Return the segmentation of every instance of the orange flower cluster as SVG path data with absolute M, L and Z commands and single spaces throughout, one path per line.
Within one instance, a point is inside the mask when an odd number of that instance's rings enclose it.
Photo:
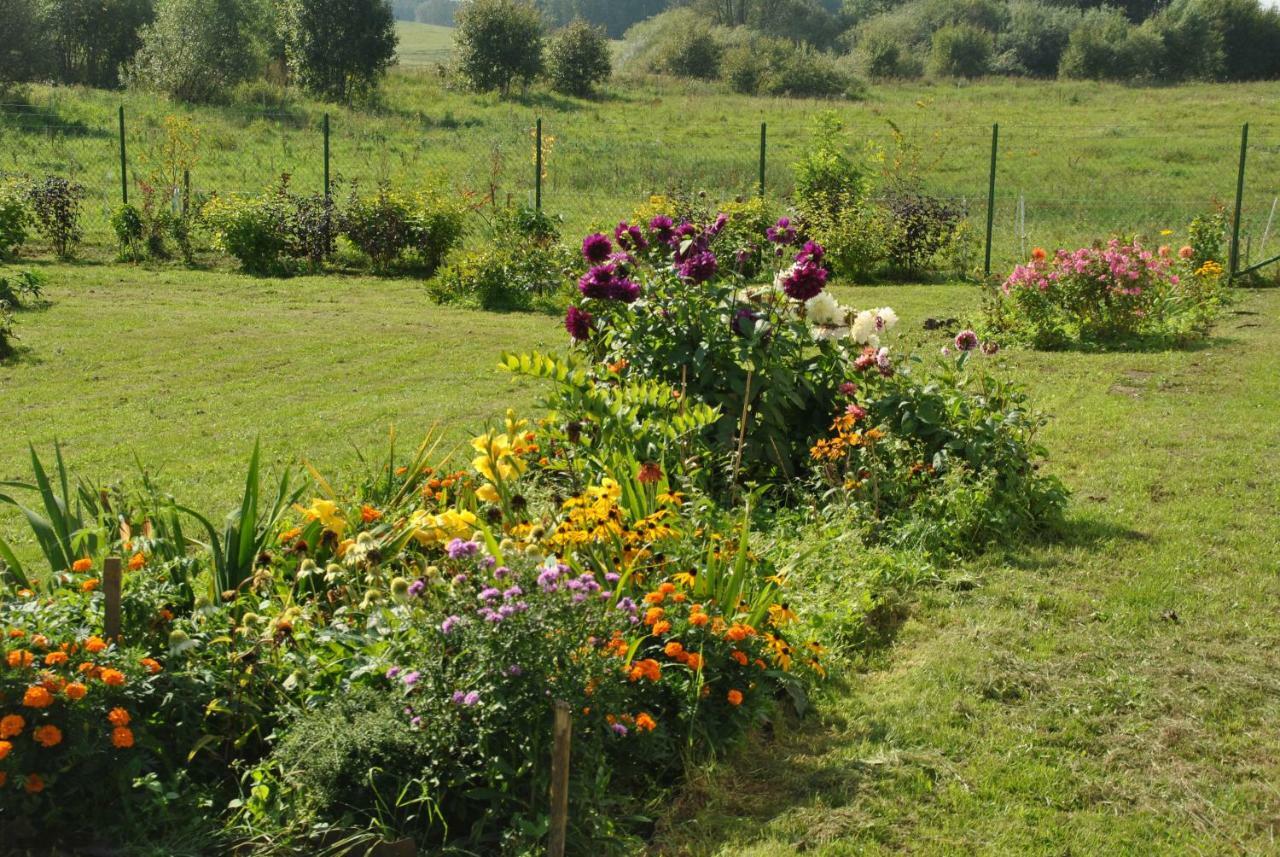
M 871 446 L 885 436 L 881 430 L 872 428 L 860 433 L 856 428 L 857 416 L 846 413 L 836 417 L 831 426 L 832 437 L 818 440 L 809 453 L 815 461 L 837 462 L 847 456 L 851 451 L 860 447 Z
M 661 677 L 661 666 L 658 661 L 648 658 L 633 663 L 628 673 L 628 681 L 635 682 L 643 678 L 653 682 L 659 681 Z

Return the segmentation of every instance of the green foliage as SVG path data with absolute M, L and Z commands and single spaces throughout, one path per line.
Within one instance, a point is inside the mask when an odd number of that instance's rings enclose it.
M 392 12 L 385 0 L 282 0 L 280 7 L 280 31 L 290 72 L 306 90 L 320 97 L 338 101 L 346 101 L 369 96 L 394 60 L 397 41 Z
M 27 270 L 0 272 L 0 300 L 5 301 L 10 310 L 16 310 L 26 306 L 30 306 L 42 299 L 43 291 L 43 277 L 35 271 Z
M 145 258 L 144 244 L 145 226 L 142 216 L 136 206 L 129 204 L 122 204 L 114 210 L 111 219 L 111 225 L 120 248 L 120 259 L 127 261 L 137 261 Z
M 374 195 L 361 195 L 355 187 L 341 214 L 341 231 L 361 253 L 368 257 L 374 271 L 387 272 L 399 266 L 429 274 L 436 270 L 450 250 L 462 240 L 465 227 L 465 207 L 442 189 L 429 188 L 410 194 L 402 194 L 382 186 Z
M 652 70 L 676 76 L 699 79 L 714 79 L 719 75 L 723 49 L 707 26 L 696 24 L 690 27 L 668 30 L 664 41 L 656 46 Z
M 604 32 L 578 19 L 553 34 L 548 44 L 546 61 L 547 73 L 553 89 L 561 93 L 582 97 L 589 97 L 598 85 L 608 80 L 612 72 L 611 50 Z
M 49 176 L 32 184 L 28 190 L 33 219 L 40 233 L 53 247 L 55 254 L 60 258 L 70 258 L 82 237 L 81 217 L 85 188 L 79 183 L 57 176 Z
M 524 239 L 495 242 L 461 254 L 439 270 L 427 285 L 428 292 L 435 301 L 498 311 L 558 308 L 563 302 L 563 294 L 569 281 L 566 275 L 575 262 L 573 252 L 557 243 Z
M 828 97 L 845 96 L 858 97 L 863 86 L 841 66 L 836 57 L 804 45 L 777 38 L 751 38 L 726 49 L 722 59 L 720 73 L 734 91 L 746 94 L 762 94 L 791 97 Z
M 42 39 L 30 48 L 47 58 L 47 67 L 53 78 L 64 84 L 79 84 L 101 87 L 115 87 L 119 82 L 119 72 L 134 55 L 140 44 L 140 30 L 155 17 L 151 0 L 44 0 L 40 7 Z
M 1048 78 L 1057 76 L 1061 58 L 1080 13 L 1070 9 L 1044 3 L 1039 0 L 1015 0 L 1009 4 L 1009 23 L 996 36 L 996 57 L 992 60 L 993 71 L 1006 74 L 1017 74 Z
M 1196 216 L 1188 226 L 1188 244 L 1192 250 L 1191 263 L 1197 270 L 1210 262 L 1216 263 L 1220 266 L 1225 264 L 1227 257 L 1224 248 L 1228 225 L 1228 219 L 1224 208 L 1220 206 L 1207 213 Z
M 970 78 L 982 76 L 988 72 L 993 48 L 991 33 L 970 24 L 953 24 L 941 28 L 933 34 L 930 58 L 930 69 L 933 74 L 946 77 L 961 77 Z
M 815 117 L 809 145 L 800 160 L 794 164 L 796 206 L 803 217 L 814 219 L 835 214 L 852 204 L 856 206 L 870 191 L 870 169 L 867 158 L 854 158 L 849 155 L 843 137 L 845 127 L 835 111 L 825 111 Z
M 131 67 L 131 79 L 139 85 L 163 92 L 183 102 L 208 102 L 223 99 L 235 85 L 259 74 L 264 60 L 259 34 L 270 25 L 258 0 L 160 0 L 156 8 L 156 19 L 141 30 L 141 45 Z
M 541 15 L 535 7 L 525 0 L 465 0 L 456 13 L 455 60 L 458 71 L 471 88 L 480 91 L 498 90 L 504 95 L 509 94 L 513 84 L 527 85 L 542 72 L 544 26 Z
M 1059 72 L 1062 77 L 1071 78 L 1124 80 L 1151 74 L 1161 58 L 1156 46 L 1151 43 L 1149 32 L 1139 30 L 1118 10 L 1106 6 L 1086 11 L 1077 26 L 1072 30 L 1068 44 L 1062 55 Z
M 215 246 L 237 259 L 246 272 L 260 276 L 284 273 L 283 261 L 290 246 L 290 238 L 287 230 L 288 212 L 280 194 L 270 192 L 257 197 L 215 197 L 206 204 L 202 213 L 202 220 L 212 232 Z
M 14 329 L 15 319 L 10 302 L 0 297 L 0 360 L 7 358 L 14 352 L 13 342 L 18 338 Z M 0 543 L 0 566 L 6 565 L 6 558 L 3 554 L 4 546 Z
M 26 241 L 28 228 L 31 224 L 31 214 L 28 207 L 29 201 L 27 189 L 22 181 L 16 178 L 0 177 L 0 261 L 13 260 Z

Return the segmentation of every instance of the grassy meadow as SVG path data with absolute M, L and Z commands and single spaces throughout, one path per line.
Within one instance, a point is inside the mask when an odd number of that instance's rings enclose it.
M 1280 122 L 1273 121 L 1280 83 L 1137 88 L 1113 84 L 995 80 L 972 82 L 872 85 L 865 100 L 837 102 L 738 96 L 716 85 L 679 83 L 652 78 L 616 79 L 596 101 L 569 99 L 538 90 L 506 100 L 456 91 L 432 66 L 408 65 L 412 58 L 438 55 L 446 29 L 404 24 L 406 66 L 392 73 L 376 105 L 355 110 L 327 106 L 263 85 L 247 87 L 228 105 L 191 108 L 152 95 L 32 86 L 0 112 L 0 170 L 68 173 L 87 187 L 88 240 L 106 251 L 112 242 L 107 222 L 120 194 L 117 107 L 125 106 L 127 157 L 132 178 L 146 178 L 161 143 L 164 116 L 188 114 L 202 133 L 192 183 L 198 193 L 258 192 L 288 172 L 295 188 L 321 190 L 323 183 L 322 115 L 332 113 L 331 172 L 337 181 L 411 183 L 438 177 L 475 196 L 531 202 L 534 182 L 533 127 L 543 117 L 548 150 L 544 196 L 545 209 L 564 217 L 570 233 L 626 217 L 646 196 L 678 188 L 724 198 L 756 192 L 761 122 L 768 122 L 767 192 L 785 198 L 792 186 L 792 165 L 805 147 L 815 112 L 834 109 L 846 123 L 851 149 L 868 142 L 891 151 L 893 126 L 919 151 L 913 158 L 930 191 L 966 204 L 979 239 L 985 220 L 992 123 L 1000 123 L 995 234 L 996 266 L 1007 266 L 1036 246 L 1083 242 L 1105 232 L 1179 230 L 1198 212 L 1233 199 L 1242 123 L 1252 122 L 1243 226 L 1245 249 L 1256 259 L 1280 249 L 1280 224 L 1273 223 L 1263 245 L 1273 201 L 1280 192 Z

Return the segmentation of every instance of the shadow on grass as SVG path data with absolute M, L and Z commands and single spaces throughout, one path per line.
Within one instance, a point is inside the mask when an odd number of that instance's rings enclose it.
M 61 116 L 53 106 L 34 103 L 22 93 L 10 93 L 4 95 L 3 100 L 7 102 L 0 110 L 0 129 L 31 137 L 40 136 L 52 138 L 63 137 L 101 139 L 115 136 L 114 130 L 108 127 L 98 127 L 90 126 L 80 119 L 71 119 Z

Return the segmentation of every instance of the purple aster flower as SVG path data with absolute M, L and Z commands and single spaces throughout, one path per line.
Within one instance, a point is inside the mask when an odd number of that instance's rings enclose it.
M 385 677 L 390 680 L 395 678 L 401 673 L 401 668 L 397 666 L 393 666 L 388 668 L 385 674 Z
M 613 732 L 618 735 L 625 737 L 628 733 L 627 727 L 621 723 L 614 723 L 611 727 Z
M 452 578 L 453 585 L 461 585 L 467 582 L 468 576 L 463 573 L 459 573 Z
M 976 333 L 971 330 L 963 330 L 954 338 L 955 345 L 958 350 L 967 352 L 977 348 L 979 344 L 979 339 Z
M 461 617 L 456 615 L 452 615 L 443 620 L 440 626 L 441 631 L 444 635 L 448 635 L 462 622 Z
M 668 244 L 673 236 L 674 222 L 671 218 L 665 215 L 657 215 L 650 220 L 649 225 L 650 230 L 655 233 L 655 238 L 659 243 Z
M 483 556 L 480 561 L 481 566 L 487 569 L 492 569 L 496 564 L 496 559 L 491 556 Z
M 460 704 L 464 701 L 465 695 L 461 690 L 453 692 L 451 699 L 454 704 Z
M 518 664 L 511 664 L 506 671 L 507 675 L 512 676 L 519 676 L 523 674 L 523 668 Z
M 618 224 L 614 232 L 615 238 L 621 247 L 628 250 L 642 251 L 648 248 L 648 243 L 638 225 L 631 225 L 624 221 Z
M 459 538 L 455 538 L 449 542 L 446 549 L 450 558 L 456 559 L 473 556 L 479 552 L 480 546 L 477 542 L 465 541 Z
M 578 288 L 583 297 L 598 299 L 608 299 L 612 297 L 612 287 L 616 271 L 616 266 L 609 264 L 602 264 L 593 267 L 578 280 Z
M 422 674 L 418 671 L 411 671 L 402 676 L 401 680 L 406 687 L 412 688 L 419 680 Z
M 422 728 L 422 720 L 421 716 L 415 716 L 410 719 L 410 724 L 411 728 L 418 729 Z
M 480 700 L 480 694 L 474 690 L 467 693 L 462 700 L 463 706 L 472 707 L 478 704 Z
M 609 297 L 627 304 L 635 302 L 638 298 L 642 288 L 632 280 L 624 278 L 620 278 L 615 280 L 611 283 Z
M 489 587 L 484 589 L 479 593 L 478 598 L 484 601 L 489 601 L 498 599 L 502 593 L 497 588 Z
M 614 572 L 607 572 L 604 576 L 607 583 L 615 583 L 619 581 L 621 577 L 618 573 Z
M 515 606 L 510 604 L 503 604 L 498 609 L 499 616 L 503 618 L 509 618 L 517 612 L 518 612 Z
M 712 252 L 706 250 L 691 255 L 680 264 L 677 269 L 680 276 L 695 283 L 703 283 L 715 276 L 718 266 L 717 258 Z
M 500 566 L 494 569 L 493 576 L 498 580 L 502 580 L 510 575 L 510 569 L 505 566 Z
M 589 261 L 595 264 L 603 262 L 613 251 L 612 245 L 606 235 L 595 233 L 584 238 L 582 246 L 582 254 Z
M 635 602 L 629 597 L 623 597 L 618 602 L 617 609 L 635 614 L 637 608 Z
M 546 592 L 553 592 L 558 590 L 557 582 L 560 576 L 559 570 L 555 568 L 547 568 L 539 574 L 537 581 L 538 585 Z
M 408 594 L 412 597 L 418 597 L 425 591 L 426 583 L 424 579 L 418 579 L 409 585 Z
M 576 306 L 571 305 L 567 311 L 564 324 L 567 331 L 574 341 L 584 341 L 589 338 L 591 331 L 592 315 Z
M 588 594 L 584 592 L 578 592 L 572 596 L 571 601 L 574 604 L 579 604 L 587 600 Z
M 522 595 L 523 591 L 521 587 L 517 585 L 514 585 L 502 593 L 503 599 L 510 600 L 516 598 Z

